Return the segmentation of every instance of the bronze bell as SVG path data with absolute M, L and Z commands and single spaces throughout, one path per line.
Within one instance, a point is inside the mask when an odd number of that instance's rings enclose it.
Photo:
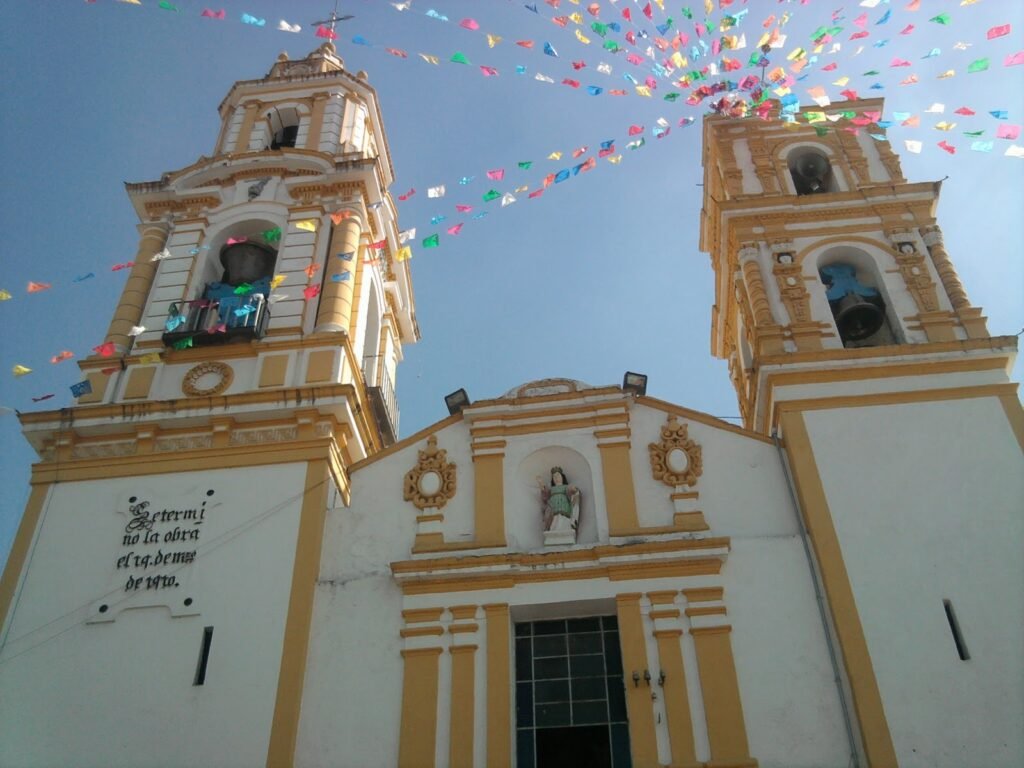
M 884 321 L 884 313 L 877 305 L 867 300 L 855 292 L 849 292 L 839 301 L 835 316 L 837 327 L 843 340 L 858 341 L 869 337 L 881 328 Z
M 250 283 L 272 275 L 276 257 L 276 252 L 260 244 L 252 242 L 242 242 L 228 245 L 221 249 L 220 260 L 225 269 L 223 281 L 228 284 L 237 286 L 243 283 Z
M 798 159 L 794 168 L 799 194 L 812 194 L 826 191 L 826 180 L 830 170 L 830 165 L 827 159 L 809 152 Z

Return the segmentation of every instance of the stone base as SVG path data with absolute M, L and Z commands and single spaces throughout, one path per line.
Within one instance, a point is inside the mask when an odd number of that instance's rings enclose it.
M 545 546 L 557 546 L 572 545 L 576 543 L 576 532 L 571 530 L 560 530 L 556 531 L 544 531 L 544 542 Z

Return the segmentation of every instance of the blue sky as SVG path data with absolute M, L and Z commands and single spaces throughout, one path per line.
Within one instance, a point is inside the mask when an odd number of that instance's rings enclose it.
M 340 9 L 356 16 L 341 27 L 340 51 L 349 70 L 365 69 L 378 92 L 396 172 L 393 194 L 417 193 L 399 206 L 401 227 L 416 227 L 419 238 L 440 231 L 440 248 L 415 251 L 412 268 L 422 342 L 408 346 L 397 377 L 403 436 L 446 416 L 442 396 L 462 386 L 476 399 L 493 397 L 526 380 L 559 375 L 598 384 L 620 383 L 625 369 L 649 374 L 649 394 L 718 416 L 738 414 L 725 366 L 708 352 L 712 278 L 708 256 L 697 250 L 701 189 L 700 124 L 678 127 L 680 117 L 700 118 L 703 109 L 661 99 L 672 87 L 661 79 L 652 99 L 638 96 L 622 75 L 644 71 L 599 48 L 600 38 L 586 27 L 556 26 L 551 16 L 587 11 L 567 0 L 557 10 L 539 0 L 535 14 L 517 0 L 415 0 L 405 12 L 382 0 L 347 0 Z M 70 406 L 69 386 L 80 378 L 74 360 L 49 363 L 63 349 L 83 358 L 101 342 L 127 273 L 110 269 L 133 258 L 137 243 L 134 216 L 121 182 L 153 180 L 211 151 L 220 125 L 216 108 L 234 80 L 262 78 L 282 49 L 299 58 L 318 44 L 308 23 L 331 12 L 332 1 L 174 0 L 177 12 L 160 9 L 156 0 L 134 5 L 114 0 L 4 3 L 0 34 L 2 98 L 0 286 L 14 297 L 0 304 L 0 407 L 0 465 L 0 558 L 7 551 L 28 494 L 29 465 L 33 461 L 13 412 Z M 863 96 L 885 96 L 887 111 L 920 115 L 920 126 L 888 129 L 910 181 L 946 179 L 938 212 L 948 248 L 973 302 L 985 308 L 992 334 L 1016 334 L 1024 324 L 1023 224 L 1024 164 L 1003 154 L 1013 141 L 996 140 L 992 153 L 973 152 L 963 131 L 982 130 L 992 140 L 999 124 L 1024 124 L 1024 66 L 1003 67 L 1005 56 L 1024 49 L 1024 5 L 1015 0 L 923 1 L 915 12 L 905 0 L 865 7 L 853 2 L 736 0 L 727 10 L 748 12 L 738 30 L 748 37 L 747 59 L 768 15 L 789 13 L 786 44 L 770 56 L 776 66 L 839 10 L 839 50 L 809 65 L 793 91 L 809 104 L 805 88 L 820 84 L 838 102 L 841 75 Z M 571 151 L 614 138 L 624 158 L 617 166 L 601 160 L 595 169 L 505 208 L 480 199 L 491 186 L 506 192 L 574 164 Z M 646 22 L 640 2 L 600 0 L 601 21 L 619 20 L 625 7 L 651 36 L 666 17 L 695 37 L 680 0 L 670 0 Z M 644 125 L 646 146 L 626 151 L 627 127 Z M 986 40 L 987 29 L 1010 23 L 1010 35 Z M 662 140 L 651 134 L 659 117 L 673 126 Z M 989 70 L 967 75 L 970 62 L 988 56 Z M 455 213 L 455 203 L 471 204 L 483 219 Z M 280 19 L 304 27 L 297 35 L 275 29 Z M 430 201 L 426 189 L 445 183 L 447 197 Z M 202 8 L 225 9 L 225 20 L 201 18 Z M 51 283 L 49 291 L 26 294 L 28 281 Z M 903 139 L 923 141 L 920 155 L 904 151 Z M 503 183 L 487 183 L 485 172 L 505 168 Z M 242 23 L 242 13 L 267 20 L 264 28 Z M 943 138 L 958 148 L 952 157 L 935 146 Z M 18 379 L 9 374 L 16 363 L 34 371 Z M 940 119 L 958 123 L 949 133 L 934 129 Z M 457 238 L 443 231 L 462 220 L 466 224 Z M 457 26 L 466 17 L 480 23 L 476 32 Z M 471 65 L 449 63 L 454 52 L 462 52 Z M 952 115 L 962 105 L 977 111 L 974 117 Z M 497 77 L 482 77 L 480 65 L 496 67 Z M 924 112 L 935 102 L 945 104 L 945 114 Z M 544 41 L 556 48 L 558 58 L 541 53 Z M 580 90 L 560 84 L 565 77 L 581 81 Z M 438 66 L 424 62 L 417 53 L 437 55 Z M 613 65 L 611 76 L 596 71 L 601 61 Z M 427 16 L 430 8 L 449 17 L 448 23 Z M 490 49 L 484 32 L 504 38 Z M 704 17 L 700 1 L 691 3 L 696 20 Z M 910 67 L 890 67 L 894 57 L 912 62 Z M 407 51 L 407 60 L 386 52 L 385 47 Z M 990 116 L 992 110 L 1008 110 L 1005 122 Z M 514 44 L 517 40 L 534 40 L 533 51 Z M 586 85 L 600 86 L 605 93 L 589 96 Z M 947 25 L 928 20 L 948 13 Z M 917 84 L 898 85 L 912 73 Z M 849 41 L 862 28 L 869 36 Z M 371 45 L 352 44 L 357 34 Z

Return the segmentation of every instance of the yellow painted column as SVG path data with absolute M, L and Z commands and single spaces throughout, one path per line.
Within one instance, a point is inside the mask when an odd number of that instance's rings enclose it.
M 324 279 L 314 331 L 348 331 L 352 314 L 354 286 L 356 281 L 356 264 L 359 257 L 360 222 L 355 216 L 351 216 L 334 227 L 330 240 Z M 333 275 L 339 274 L 349 271 L 348 279 L 338 282 L 332 279 Z M 352 258 L 347 261 L 338 257 L 343 253 L 352 253 Z
M 105 341 L 114 343 L 119 354 L 123 353 L 129 345 L 129 333 L 132 327 L 139 324 L 151 289 L 158 263 L 152 261 L 152 257 L 163 249 L 167 241 L 168 224 L 162 223 L 139 224 L 140 240 L 131 270 L 106 335 Z
M 730 639 L 731 625 L 690 629 L 694 640 L 711 754 L 711 759 L 706 765 L 710 768 L 744 768 L 757 766 L 757 761 L 750 758 L 743 714 Z
M 482 606 L 485 612 L 487 649 L 486 702 L 487 723 L 486 764 L 489 768 L 508 768 L 512 765 L 511 718 L 511 631 L 508 604 L 490 604 Z
M 326 93 L 319 93 L 314 95 L 313 100 L 313 104 L 310 117 L 305 148 L 314 151 L 318 151 L 319 147 L 324 117 L 325 107 L 330 95 Z
M 319 573 L 330 474 L 326 460 L 319 459 L 308 462 L 292 571 L 291 590 L 288 606 L 279 672 L 276 698 L 266 762 L 267 768 L 279 768 L 292 765 L 297 738 L 310 632 L 312 623 L 316 583 Z
M 660 672 L 664 672 L 666 677 L 663 690 L 670 741 L 671 755 L 671 765 L 675 768 L 700 768 L 701 764 L 697 762 L 691 712 L 686 685 L 686 680 L 680 643 L 682 629 L 657 630 L 653 633 L 657 641 L 660 664 Z
M 796 488 L 800 506 L 815 553 L 832 621 L 839 644 L 869 768 L 880 768 L 898 765 L 866 639 L 826 496 L 802 413 L 794 411 L 784 411 L 780 418 L 784 445 Z
M 504 453 L 478 453 L 473 456 L 474 476 L 474 505 L 475 543 L 479 546 L 504 546 L 506 542 L 505 535 L 503 475 Z
M 650 687 L 642 680 L 645 670 L 649 670 L 640 604 L 641 594 L 629 593 L 616 596 L 617 611 L 622 658 L 632 758 L 635 768 L 656 768 L 659 764 Z M 635 670 L 641 677 L 641 685 L 635 685 L 631 677 Z
M 401 651 L 404 661 L 403 690 L 398 768 L 427 768 L 435 764 L 439 667 L 439 659 L 442 649 L 438 647 L 405 649 Z
M 618 536 L 636 534 L 639 528 L 632 471 L 629 452 L 631 447 L 628 438 L 624 441 L 619 437 L 617 442 L 609 442 L 599 441 L 598 446 L 601 454 L 602 472 L 610 536 Z
M 474 715 L 475 699 L 474 693 L 475 673 L 475 660 L 477 644 L 452 646 L 449 650 L 452 657 L 451 682 L 449 768 L 473 768 Z

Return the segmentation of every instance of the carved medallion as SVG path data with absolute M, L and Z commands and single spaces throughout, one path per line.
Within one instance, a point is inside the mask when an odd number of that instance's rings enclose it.
M 436 436 L 432 435 L 427 440 L 427 448 L 418 452 L 418 460 L 416 466 L 404 475 L 403 498 L 421 510 L 428 508 L 441 508 L 456 494 L 456 465 L 452 462 L 447 461 L 447 452 L 443 449 L 438 449 Z
M 661 442 L 648 444 L 653 478 L 671 487 L 682 486 L 694 486 L 702 472 L 702 451 L 700 446 L 688 436 L 687 425 L 678 423 L 676 415 L 669 415 L 666 424 L 661 427 Z
M 214 361 L 208 361 L 195 366 L 186 373 L 183 379 L 181 387 L 184 394 L 190 397 L 197 397 L 218 395 L 228 388 L 233 380 L 233 369 L 225 363 Z

